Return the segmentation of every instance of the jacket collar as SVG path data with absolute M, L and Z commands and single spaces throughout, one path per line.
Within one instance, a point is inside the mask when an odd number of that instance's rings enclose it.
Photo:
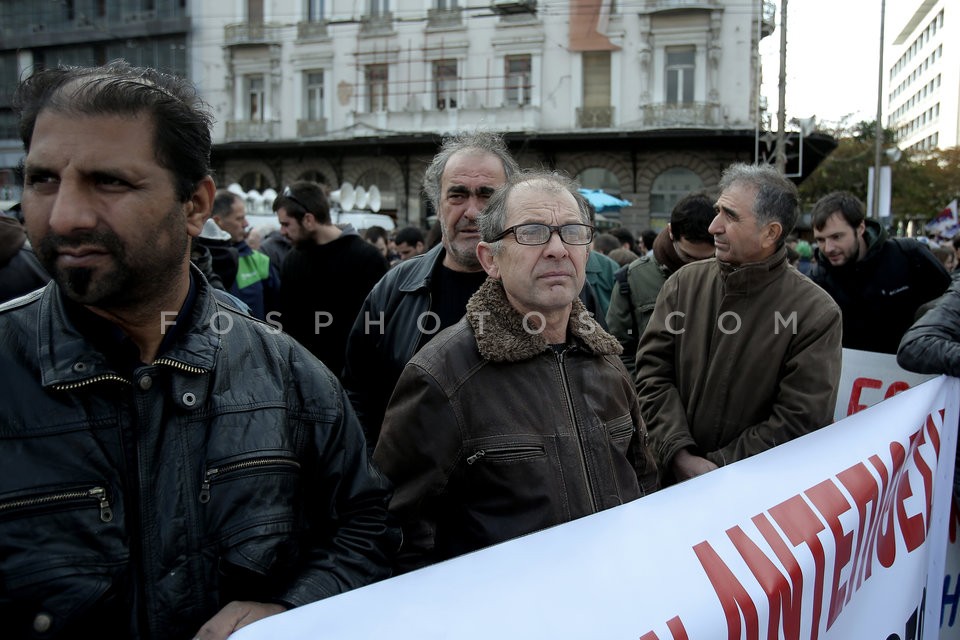
M 438 243 L 435 247 L 423 254 L 395 265 L 392 269 L 398 271 L 396 285 L 399 291 L 406 293 L 428 288 L 433 271 L 443 259 L 445 255 L 442 243 Z
M 718 267 L 727 293 L 749 295 L 762 289 L 780 277 L 783 271 L 788 268 L 786 257 L 786 248 L 782 247 L 764 261 L 736 266 L 722 261 L 717 260 Z
M 39 304 L 38 357 L 42 385 L 62 387 L 92 382 L 98 379 L 132 382 L 117 371 L 75 325 L 68 315 L 62 292 L 52 280 L 42 291 Z M 188 317 L 183 319 L 183 332 L 175 342 L 153 362 L 197 374 L 206 373 L 213 369 L 221 341 L 221 333 L 209 329 L 210 323 L 224 324 L 223 312 L 218 315 L 218 307 L 211 288 L 197 268 L 191 265 L 191 270 L 198 290 L 196 299 Z
M 524 329 L 523 323 L 524 317 L 509 303 L 501 282 L 489 277 L 468 302 L 466 318 L 473 330 L 480 353 L 485 359 L 496 362 L 516 362 L 528 359 L 549 348 L 542 334 L 529 332 Z M 618 355 L 623 351 L 618 341 L 604 330 L 589 314 L 580 299 L 574 299 L 568 327 L 568 334 L 572 336 L 577 346 L 594 355 Z

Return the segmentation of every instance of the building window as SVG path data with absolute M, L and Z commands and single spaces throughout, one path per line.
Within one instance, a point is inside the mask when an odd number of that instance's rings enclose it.
M 454 59 L 440 60 L 433 62 L 433 72 L 437 109 L 441 110 L 449 108 L 457 108 L 458 104 L 457 97 L 457 61 Z
M 585 107 L 601 107 L 610 105 L 611 81 L 611 57 L 609 51 L 583 52 L 583 99 Z
M 375 64 L 366 66 L 366 81 L 369 99 L 369 111 L 374 112 L 387 111 L 388 89 L 388 66 L 385 64 Z
M 652 183 L 650 197 L 650 211 L 652 217 L 668 220 L 671 212 L 676 203 L 684 196 L 703 187 L 703 183 L 699 175 L 689 169 L 681 167 L 674 167 L 659 174 Z M 665 226 L 665 222 L 660 227 Z
M 311 71 L 305 73 L 305 119 L 312 121 L 318 121 L 323 119 L 323 99 L 324 95 L 323 84 L 323 71 Z
M 307 15 L 308 22 L 316 22 L 323 21 L 325 18 L 325 0 L 308 0 Z
M 671 47 L 666 49 L 666 104 L 688 104 L 694 102 L 695 47 Z
M 261 75 L 252 75 L 246 77 L 247 111 L 246 115 L 248 120 L 254 122 L 265 122 L 265 104 L 264 77 Z
M 505 77 L 506 81 L 505 100 L 505 106 L 521 106 L 530 104 L 531 98 L 531 70 L 532 64 L 530 55 L 505 56 Z
M 435 0 L 435 8 L 441 11 L 458 9 L 459 5 L 459 0 Z
M 389 5 L 389 0 L 369 0 L 368 8 L 369 6 L 368 15 L 371 16 L 383 16 L 389 13 L 390 10 Z

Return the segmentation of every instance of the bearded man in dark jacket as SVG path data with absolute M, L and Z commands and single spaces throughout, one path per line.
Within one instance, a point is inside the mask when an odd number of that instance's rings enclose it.
M 3 444 L 0 453 L 0 611 L 5 637 L 221 639 L 259 619 L 387 577 L 396 531 L 387 524 L 388 484 L 368 463 L 362 432 L 334 375 L 291 338 L 225 304 L 189 260 L 189 245 L 210 213 L 215 190 L 209 167 L 211 121 L 191 86 L 180 78 L 115 62 L 107 67 L 45 69 L 23 82 L 16 94 L 26 155 L 23 206 L 26 229 L 39 258 L 54 279 L 44 289 L 0 307 L 0 363 L 6 386 L 0 405 Z
M 865 218 L 863 205 L 852 193 L 834 192 L 823 197 L 815 205 L 812 211 L 814 235 L 818 245 L 810 277 L 831 295 L 843 313 L 843 347 L 867 351 L 895 354 L 902 336 L 913 323 L 920 307 L 943 294 L 951 282 L 948 272 L 926 247 L 916 240 L 903 238 L 889 238 L 879 223 Z

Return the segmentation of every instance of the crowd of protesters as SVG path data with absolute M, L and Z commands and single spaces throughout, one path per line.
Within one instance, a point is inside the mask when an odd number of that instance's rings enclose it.
M 955 255 L 936 256 L 921 242 L 889 237 L 851 193 L 831 193 L 813 206 L 813 243 L 794 237 L 800 202 L 795 185 L 768 166 L 726 166 L 715 192 L 694 192 L 678 202 L 663 230 L 595 232 L 595 213 L 572 179 L 558 172 L 522 169 L 495 132 L 465 132 L 447 137 L 426 170 L 423 189 L 438 217 L 434 228 L 364 229 L 333 225 L 325 186 L 308 181 L 288 184 L 274 202 L 278 232 L 250 235 L 242 199 L 216 186 L 209 163 L 211 116 L 187 81 L 149 69 L 113 63 L 102 67 L 48 69 L 22 82 L 15 94 L 25 154 L 23 202 L 0 224 L 0 351 L 7 388 L 0 409 L 5 445 L 0 451 L 0 614 L 13 637 L 223 638 L 253 621 L 400 573 L 631 501 L 810 433 L 832 422 L 843 347 L 895 354 L 905 368 L 956 375 L 960 368 L 960 289 L 951 276 Z

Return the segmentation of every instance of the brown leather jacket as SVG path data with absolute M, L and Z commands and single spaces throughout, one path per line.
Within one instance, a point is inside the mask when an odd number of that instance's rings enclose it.
M 632 383 L 619 357 L 620 344 L 589 317 L 580 301 L 574 301 L 565 349 L 552 349 L 539 334 L 524 332 L 522 316 L 509 305 L 500 282 L 490 278 L 470 300 L 464 320 L 437 335 L 406 366 L 388 408 L 374 460 L 397 487 L 390 508 L 405 529 L 400 570 L 418 567 L 631 501 L 657 489 L 657 475 Z

